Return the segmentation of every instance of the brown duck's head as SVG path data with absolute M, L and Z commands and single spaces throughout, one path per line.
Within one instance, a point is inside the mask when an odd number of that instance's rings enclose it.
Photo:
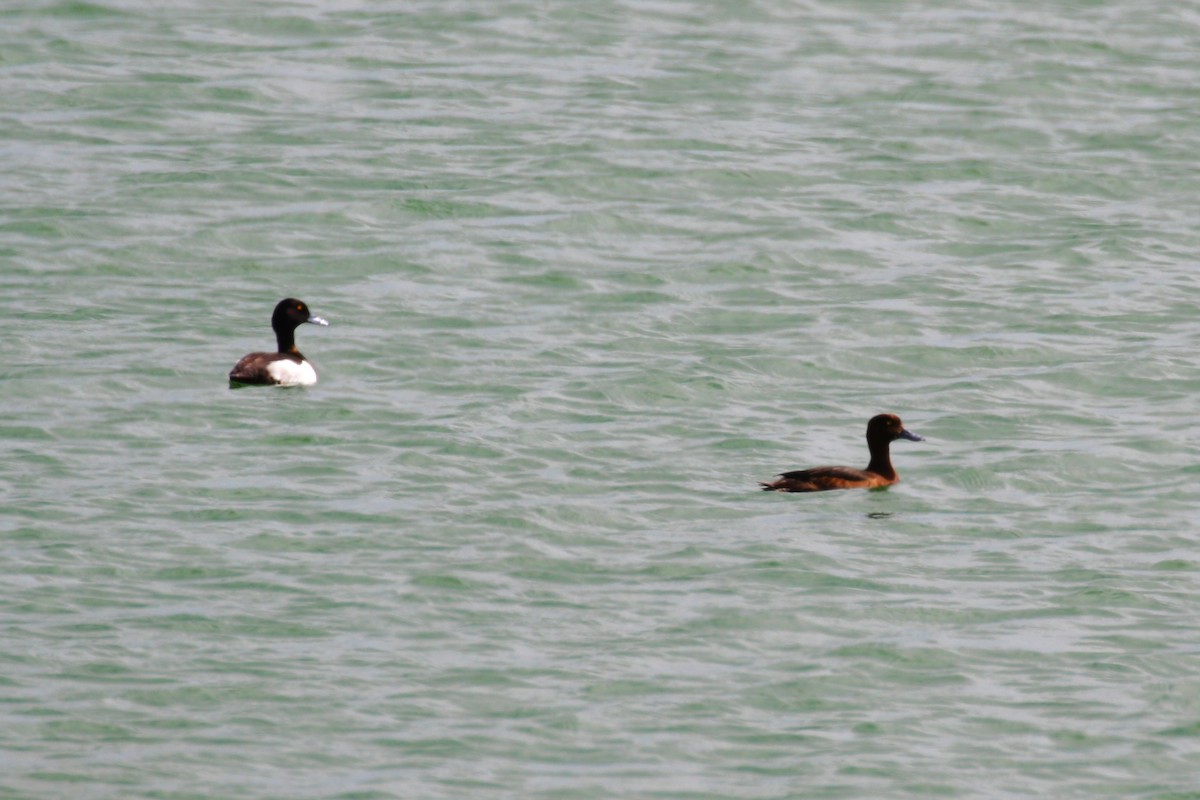
M 922 441 L 923 437 L 905 429 L 899 417 L 892 414 L 881 414 L 872 418 L 868 424 L 866 437 L 869 443 L 888 443 L 901 438 L 913 441 Z

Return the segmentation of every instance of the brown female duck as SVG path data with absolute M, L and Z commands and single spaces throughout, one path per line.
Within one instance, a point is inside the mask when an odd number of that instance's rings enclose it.
M 922 441 L 922 437 L 905 429 L 899 417 L 889 414 L 880 414 L 869 420 L 866 436 L 871 458 L 865 470 L 841 466 L 826 466 L 783 473 L 773 482 L 760 484 L 764 491 L 805 492 L 858 488 L 876 488 L 888 486 L 899 481 L 899 477 L 890 460 L 890 443 L 898 439 Z

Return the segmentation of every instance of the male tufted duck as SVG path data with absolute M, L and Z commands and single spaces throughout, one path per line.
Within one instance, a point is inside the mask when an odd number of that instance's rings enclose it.
M 292 297 L 279 302 L 274 310 L 271 323 L 277 339 L 278 353 L 257 352 L 248 354 L 237 363 L 229 374 L 230 384 L 252 384 L 294 386 L 316 384 L 317 378 L 315 370 L 295 346 L 294 331 L 301 324 L 308 323 L 327 326 L 327 321 L 310 313 L 305 303 Z
M 880 414 L 869 420 L 866 436 L 871 457 L 865 470 L 839 466 L 828 466 L 783 473 L 773 482 L 760 484 L 764 491 L 807 492 L 839 489 L 884 487 L 899 482 L 899 477 L 891 463 L 889 446 L 892 441 L 903 438 L 913 441 L 923 441 L 922 437 L 905 429 L 899 417 L 889 414 Z

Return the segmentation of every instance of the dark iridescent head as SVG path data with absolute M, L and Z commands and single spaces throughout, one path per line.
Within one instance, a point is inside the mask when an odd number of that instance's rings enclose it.
M 899 417 L 891 414 L 881 414 L 872 418 L 868 424 L 866 437 L 869 442 L 890 442 L 901 438 L 913 441 L 923 441 L 922 437 L 905 429 Z
M 278 303 L 273 313 L 272 320 L 272 328 L 278 333 L 282 331 L 294 331 L 300 324 L 309 323 L 324 326 L 328 325 L 327 321 L 312 314 L 304 302 L 294 298 L 286 298 Z

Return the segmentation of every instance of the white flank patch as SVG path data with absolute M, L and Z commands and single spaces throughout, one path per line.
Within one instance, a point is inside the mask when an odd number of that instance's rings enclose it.
M 311 385 L 317 383 L 317 376 L 313 367 L 306 361 L 298 364 L 290 360 L 281 359 L 267 365 L 266 370 L 273 380 L 284 386 L 303 385 Z

